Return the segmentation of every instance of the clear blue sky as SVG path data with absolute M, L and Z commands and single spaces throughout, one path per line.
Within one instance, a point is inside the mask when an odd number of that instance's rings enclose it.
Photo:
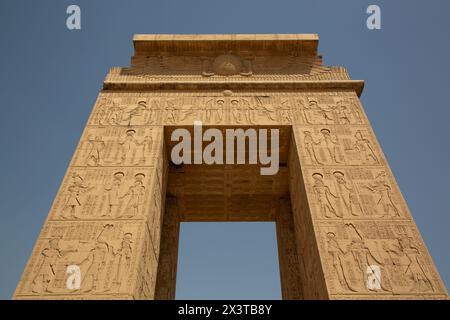
M 0 186 L 0 298 L 10 299 L 55 195 L 107 71 L 111 66 L 128 66 L 132 52 L 132 35 L 136 33 L 317 33 L 321 36 L 319 49 L 327 65 L 342 65 L 348 68 L 352 78 L 366 80 L 366 87 L 362 97 L 364 106 L 419 228 L 446 285 L 450 286 L 450 256 L 448 249 L 450 242 L 450 124 L 449 86 L 450 82 L 450 0 L 418 1 L 373 1 L 229 0 L 162 0 L 158 1 L 44 0 L 37 1 L 1 0 L 0 5 L 0 153 L 0 167 L 2 171 Z M 185 298 L 280 298 L 280 292 L 274 224 L 182 224 L 177 297 Z M 82 11 L 82 31 L 68 31 L 65 26 L 66 9 L 69 4 L 79 4 Z M 370 31 L 365 27 L 366 9 L 369 4 L 379 4 L 382 10 L 382 31 Z M 226 240 L 231 240 L 232 247 L 226 248 Z

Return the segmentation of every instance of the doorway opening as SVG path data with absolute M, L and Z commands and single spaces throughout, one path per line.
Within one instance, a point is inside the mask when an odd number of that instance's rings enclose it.
M 276 226 L 274 222 L 181 222 L 176 287 L 176 299 L 281 299 L 281 288 L 277 246 Z

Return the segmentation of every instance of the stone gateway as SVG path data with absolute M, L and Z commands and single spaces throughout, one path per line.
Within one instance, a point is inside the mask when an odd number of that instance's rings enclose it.
M 319 36 L 312 34 L 254 35 L 134 35 L 134 52 L 130 67 L 110 69 L 104 84 L 14 295 L 14 299 L 174 299 L 180 221 L 276 221 L 282 292 L 283 299 L 447 299 L 447 292 L 402 196 L 359 100 L 365 82 L 350 79 L 345 67 L 325 66 L 317 52 Z M 201 122 L 204 128 L 220 130 L 224 136 L 227 129 L 277 131 L 279 167 L 275 174 L 261 175 L 259 164 L 247 161 L 218 164 L 171 162 L 171 150 L 178 142 L 171 139 L 173 131 L 183 129 L 194 137 L 194 122 Z M 271 134 L 267 134 L 267 149 L 258 154 L 270 155 Z M 193 148 L 188 159 L 196 159 Z M 203 149 L 210 141 L 201 141 Z

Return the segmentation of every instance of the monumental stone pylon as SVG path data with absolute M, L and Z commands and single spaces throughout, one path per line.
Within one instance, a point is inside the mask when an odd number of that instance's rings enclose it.
M 318 36 L 313 34 L 262 35 L 136 35 L 133 40 L 135 52 L 129 68 L 112 68 L 108 74 L 54 202 L 14 295 L 14 299 L 174 299 L 175 293 L 179 224 L 184 221 L 276 221 L 282 292 L 283 299 L 446 299 L 447 292 L 402 196 L 359 100 L 365 82 L 350 79 L 344 67 L 326 67 L 317 53 Z M 210 128 L 266 128 L 279 130 L 279 172 L 274 175 L 261 175 L 258 164 L 174 164 L 170 162 L 170 150 L 175 145 L 170 136 L 176 128 L 185 128 L 191 131 L 195 120 Z

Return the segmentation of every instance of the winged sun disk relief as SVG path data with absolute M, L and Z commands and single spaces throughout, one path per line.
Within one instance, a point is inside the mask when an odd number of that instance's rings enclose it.
M 231 54 L 226 54 L 215 57 L 181 56 L 165 56 L 167 55 L 140 57 L 135 57 L 131 68 L 127 70 L 129 74 L 143 76 L 174 75 L 189 76 L 196 75 L 200 75 L 204 77 L 237 77 L 244 76 L 281 74 L 306 77 L 317 75 L 323 73 L 328 73 L 332 71 L 331 67 L 323 66 L 319 57 L 277 56 L 254 56 L 242 57 Z

